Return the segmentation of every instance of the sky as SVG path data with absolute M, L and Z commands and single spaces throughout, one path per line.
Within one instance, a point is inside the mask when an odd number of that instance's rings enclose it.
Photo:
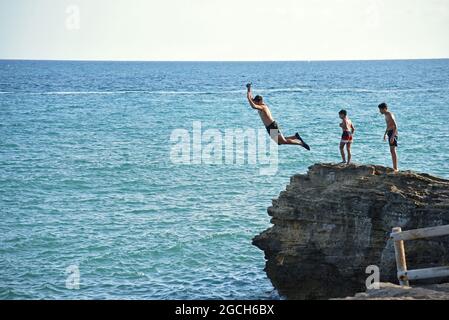
M 449 58 L 449 0 L 0 0 L 0 59 L 113 60 L 142 60 L 171 61 L 214 60 L 225 61 L 314 60 L 413 59 L 418 58 Z

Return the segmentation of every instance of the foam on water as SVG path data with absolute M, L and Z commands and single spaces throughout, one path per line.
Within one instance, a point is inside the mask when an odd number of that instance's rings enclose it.
M 137 90 L 127 90 L 125 91 L 60 91 L 38 92 L 0 92 L 0 94 L 27 95 L 111 95 L 130 94 L 169 95 L 205 95 L 228 94 L 245 93 L 245 90 L 234 90 L 212 91 L 159 91 Z M 262 93 L 279 93 L 286 92 L 284 93 L 305 92 L 326 92 L 371 93 L 418 92 L 440 92 L 449 91 L 449 88 L 432 88 L 397 89 L 387 90 L 389 89 L 382 90 L 378 90 L 366 88 L 332 88 L 324 89 L 302 88 L 275 88 L 267 89 L 261 88 L 257 90 Z

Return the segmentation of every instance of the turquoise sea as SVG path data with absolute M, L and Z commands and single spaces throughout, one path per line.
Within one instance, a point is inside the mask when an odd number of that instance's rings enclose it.
M 266 209 L 295 173 L 303 173 L 315 162 L 340 162 L 338 144 L 341 136 L 337 111 L 346 108 L 357 129 L 353 151 L 354 162 L 390 165 L 388 146 L 382 140 L 385 124 L 376 106 L 385 100 L 396 115 L 399 128 L 399 165 L 402 170 L 411 169 L 449 178 L 449 60 L 420 60 L 413 61 L 279 62 L 239 63 L 199 62 L 168 63 L 142 62 L 0 61 L 0 299 L 269 299 L 278 297 L 265 273 L 263 252 L 251 245 L 251 238 L 271 225 Z M 174 164 L 169 157 L 172 146 L 170 135 L 176 129 L 192 130 L 193 121 L 200 121 L 204 129 L 252 128 L 263 129 L 258 114 L 246 104 L 244 84 L 252 80 L 255 93 L 262 94 L 285 133 L 299 131 L 312 148 L 310 153 L 299 147 L 283 146 L 279 147 L 279 166 L 276 176 L 260 175 L 260 164 Z M 69 266 L 79 269 L 79 289 L 66 287 Z

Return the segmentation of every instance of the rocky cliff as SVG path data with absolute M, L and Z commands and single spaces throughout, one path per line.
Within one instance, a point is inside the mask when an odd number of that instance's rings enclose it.
M 407 171 L 396 173 L 386 167 L 371 165 L 351 165 L 315 164 L 309 168 L 307 174 L 294 175 L 286 188 L 268 209 L 273 226 L 253 239 L 253 244 L 265 252 L 266 264 L 265 271 L 281 295 L 291 299 L 321 299 L 350 296 L 365 290 L 366 266 L 377 265 L 380 269 L 380 281 L 397 283 L 393 243 L 388 239 L 392 228 L 399 226 L 405 230 L 449 224 L 449 181 L 431 176 Z M 449 264 L 449 236 L 405 242 L 407 260 L 410 269 L 436 266 Z

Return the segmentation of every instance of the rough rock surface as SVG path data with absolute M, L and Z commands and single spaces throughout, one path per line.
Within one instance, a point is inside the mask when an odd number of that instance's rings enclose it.
M 380 283 L 378 289 L 372 289 L 362 293 L 358 293 L 354 296 L 335 300 L 449 300 L 449 283 L 424 286 L 420 287 L 411 287 L 401 286 L 390 283 Z
M 405 230 L 449 224 L 449 181 L 428 175 L 406 171 L 397 173 L 386 167 L 371 165 L 353 165 L 316 164 L 310 167 L 307 174 L 294 175 L 286 188 L 268 209 L 273 226 L 253 239 L 253 244 L 265 252 L 266 264 L 265 271 L 275 287 L 281 295 L 289 299 L 322 299 L 351 296 L 358 292 L 365 291 L 366 267 L 374 264 L 380 268 L 380 281 L 397 283 L 393 243 L 388 239 L 392 228 L 398 226 Z M 444 236 L 420 240 L 406 241 L 405 246 L 409 269 L 422 268 L 449 264 L 449 236 Z

